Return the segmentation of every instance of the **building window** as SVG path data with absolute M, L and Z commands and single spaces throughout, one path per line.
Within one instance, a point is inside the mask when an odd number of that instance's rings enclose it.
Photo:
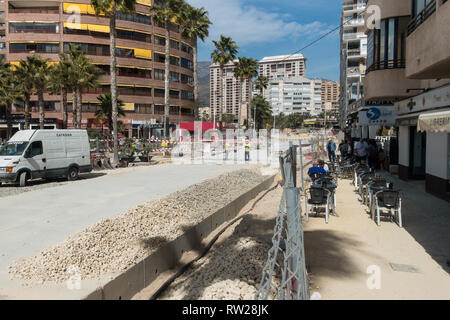
M 400 68 L 405 68 L 405 35 L 407 30 L 408 18 L 406 17 L 398 17 L 396 18 L 385 19 L 381 21 L 381 25 L 379 30 L 375 29 L 370 32 L 368 36 L 367 55 L 367 72 L 370 72 L 374 70 Z
M 10 23 L 9 26 L 9 32 L 12 33 L 49 33 L 54 34 L 59 33 L 59 23 L 31 23 L 26 22 L 22 23 Z
M 151 34 L 144 33 L 135 31 L 124 30 L 120 29 L 116 29 L 117 34 L 117 38 L 121 39 L 125 39 L 139 41 L 151 43 Z
M 188 54 L 193 55 L 193 48 L 190 46 L 182 42 L 181 43 L 181 51 L 188 53 Z
M 121 12 L 117 12 L 116 16 L 118 20 L 123 20 L 127 21 L 140 23 L 144 24 L 151 25 L 151 17 L 149 16 L 137 13 L 133 14 L 134 15 L 122 13 Z
M 187 59 L 183 58 L 181 58 L 181 66 L 190 70 L 193 70 L 193 62 Z
M 59 47 L 60 49 L 59 43 L 10 43 L 10 53 L 27 53 L 31 52 L 42 53 L 59 53 Z
M 418 27 L 436 11 L 436 0 L 412 0 L 412 9 L 411 20 L 408 26 L 408 35 L 410 34 Z
M 165 72 L 164 70 L 156 69 L 154 71 L 154 79 L 156 80 L 160 80 L 164 81 L 165 79 Z
M 150 104 L 141 104 L 135 103 L 135 113 L 144 114 L 151 114 L 152 112 L 152 105 Z
M 194 101 L 192 100 L 194 100 L 194 96 L 193 92 L 182 90 L 181 93 L 181 99 L 188 100 Z
M 165 38 L 157 35 L 154 35 L 154 40 L 155 44 L 163 46 L 165 46 Z
M 69 53 L 69 45 L 71 44 L 75 46 L 79 46 L 84 53 L 88 55 L 105 56 L 109 56 L 110 54 L 108 45 L 91 44 L 85 43 L 71 43 L 65 42 L 64 45 L 64 51 L 65 53 Z M 117 48 L 115 52 L 119 52 L 122 50 Z

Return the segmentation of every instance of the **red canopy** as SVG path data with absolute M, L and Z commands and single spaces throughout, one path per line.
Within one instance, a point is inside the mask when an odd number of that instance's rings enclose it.
M 178 128 L 193 132 L 194 130 L 195 132 L 195 123 L 193 122 L 181 122 Z M 202 131 L 206 131 L 212 129 L 218 129 L 219 127 L 219 123 L 215 123 L 215 128 L 213 122 L 202 122 L 201 127 L 202 127 Z

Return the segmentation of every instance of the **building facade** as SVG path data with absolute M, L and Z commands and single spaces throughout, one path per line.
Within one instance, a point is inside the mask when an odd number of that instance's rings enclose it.
M 381 10 L 381 18 L 380 29 L 368 30 L 368 54 L 367 73 L 364 86 L 364 97 L 369 101 L 392 100 L 393 106 L 398 152 L 399 178 L 406 180 L 415 179 L 424 180 L 427 191 L 445 199 L 450 199 L 450 37 L 448 27 L 450 20 L 450 1 L 442 0 L 398 0 L 394 2 L 386 0 L 369 0 L 367 5 L 378 5 Z M 382 114 L 387 108 L 378 107 Z M 373 122 L 369 128 L 378 127 Z
M 237 60 L 226 65 L 225 64 L 221 80 L 221 75 L 220 66 L 217 64 L 210 65 L 210 115 L 212 120 L 215 114 L 216 122 L 223 114 L 231 115 L 237 119 L 239 112 L 239 108 L 241 107 L 241 123 L 244 118 L 246 118 L 247 112 L 247 106 L 246 102 L 250 101 L 251 93 L 250 81 L 246 80 L 242 84 L 240 79 L 234 76 L 235 63 Z M 222 82 L 222 90 L 220 90 L 220 85 Z M 242 101 L 239 100 L 242 96 Z
M 306 77 L 306 58 L 301 54 L 295 54 L 293 55 L 286 55 L 266 57 L 259 61 L 259 65 L 260 69 L 259 74 L 266 77 L 270 80 L 275 80 L 283 78 Z
M 363 99 L 363 81 L 366 70 L 367 46 L 367 37 L 365 33 L 365 24 L 364 13 L 366 9 L 366 4 L 367 0 L 344 0 L 341 15 L 341 28 L 340 35 L 341 39 L 340 52 L 340 100 L 339 105 L 341 117 L 341 125 L 343 128 L 348 117 L 352 112 L 351 105 L 357 101 Z
M 28 55 L 35 53 L 55 63 L 59 60 L 58 53 L 67 52 L 70 44 L 80 45 L 85 54 L 103 71 L 100 81 L 100 87 L 83 92 L 83 128 L 95 127 L 94 115 L 98 107 L 97 97 L 101 94 L 110 93 L 109 56 L 109 19 L 102 16 L 96 16 L 89 0 L 74 0 L 70 1 L 54 0 L 25 1 L 5 0 L 0 3 L 0 52 L 12 65 L 17 64 Z M 164 113 L 164 92 L 165 30 L 153 22 L 151 9 L 152 0 L 136 0 L 136 14 L 132 15 L 117 13 L 117 78 L 119 98 L 125 105 L 126 117 L 119 119 L 127 129 L 142 127 L 156 127 L 161 124 Z M 181 37 L 179 26 L 174 24 L 170 31 L 171 56 L 170 61 L 170 124 L 194 120 L 193 67 L 193 48 L 196 44 L 189 40 Z M 50 128 L 59 126 L 62 118 L 61 97 L 45 93 L 45 102 L 46 122 Z M 31 109 L 33 122 L 38 118 L 37 97 L 33 96 Z M 20 105 L 16 105 L 13 110 L 18 120 L 24 108 Z M 71 118 L 72 97 L 69 93 L 69 118 Z M 19 119 L 15 127 L 21 126 Z
M 269 101 L 274 115 L 282 114 L 287 115 L 294 113 L 317 115 L 321 113 L 323 109 L 322 102 L 322 81 L 320 80 L 308 79 L 304 77 L 291 77 L 283 78 L 279 76 L 275 79 L 269 80 L 268 88 L 264 92 L 264 97 Z
M 339 113 L 339 104 L 340 90 L 340 86 L 338 82 L 322 79 L 321 82 L 321 100 L 325 110 L 328 111 L 335 113 Z

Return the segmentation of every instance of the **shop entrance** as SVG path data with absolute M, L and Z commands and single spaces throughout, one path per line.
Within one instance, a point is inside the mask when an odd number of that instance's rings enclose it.
M 417 126 L 410 126 L 410 142 L 409 173 L 410 178 L 415 179 L 425 179 L 426 161 L 426 132 L 417 132 Z

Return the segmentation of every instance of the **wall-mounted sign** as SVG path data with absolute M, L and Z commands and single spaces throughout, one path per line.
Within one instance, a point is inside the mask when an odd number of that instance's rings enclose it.
M 363 111 L 359 111 L 358 116 L 358 121 L 360 126 L 373 126 L 377 125 L 382 126 L 390 126 L 395 125 L 395 121 L 397 116 L 396 110 L 394 106 L 383 106 L 379 107 L 371 107 Z

